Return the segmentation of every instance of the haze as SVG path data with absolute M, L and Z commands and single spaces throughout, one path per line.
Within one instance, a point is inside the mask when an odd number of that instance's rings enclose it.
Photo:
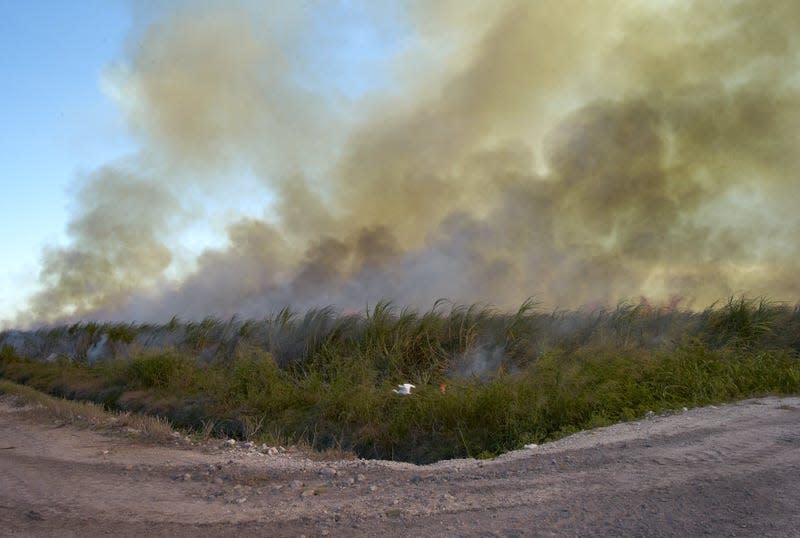
M 382 299 L 425 309 L 439 298 L 513 308 L 532 295 L 550 308 L 612 303 L 643 296 L 658 302 L 677 296 L 700 307 L 739 293 L 796 302 L 800 285 L 800 213 L 796 208 L 800 195 L 800 62 L 800 3 L 792 0 L 673 1 L 647 2 L 628 0 L 577 1 L 397 2 L 268 3 L 243 1 L 143 3 L 124 50 L 103 72 L 107 95 L 113 96 L 131 141 L 131 151 L 77 177 L 63 239 L 42 251 L 35 288 L 9 321 L 18 326 L 82 319 L 155 321 L 235 315 L 258 318 L 285 306 L 361 309 Z M 221 239 L 204 244 L 210 206 L 231 205 L 212 217 Z

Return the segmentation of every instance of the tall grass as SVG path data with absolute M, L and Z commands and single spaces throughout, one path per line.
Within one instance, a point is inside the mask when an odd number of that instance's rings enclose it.
M 625 303 L 614 309 L 570 312 L 543 312 L 531 300 L 510 314 L 477 305 L 461 306 L 439 301 L 427 312 L 398 308 L 384 301 L 362 314 L 338 315 L 331 307 L 301 314 L 285 309 L 268 319 L 188 322 L 174 319 L 166 326 L 89 324 L 24 333 L 0 334 L 0 376 L 61 396 L 95 401 L 114 409 L 148 412 L 169 418 L 175 424 L 195 431 L 279 443 L 304 442 L 320 449 L 352 450 L 361 456 L 421 462 L 464 456 L 489 457 L 528 443 L 553 439 L 577 430 L 640 417 L 645 413 L 766 394 L 800 394 L 800 312 L 798 308 L 759 299 L 735 298 L 697 313 Z M 418 386 L 410 396 L 398 396 L 390 389 L 406 381 Z M 87 361 L 90 348 L 96 358 L 102 350 L 103 360 Z M 104 349 L 97 351 L 102 335 L 106 335 Z

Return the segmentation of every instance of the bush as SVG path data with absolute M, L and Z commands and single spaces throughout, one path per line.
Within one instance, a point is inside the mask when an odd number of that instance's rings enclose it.
M 800 393 L 800 361 L 798 357 L 800 311 L 773 303 L 741 299 L 698 313 L 623 304 L 610 311 L 539 313 L 530 302 L 511 315 L 478 306 L 445 308 L 441 301 L 425 314 L 381 303 L 364 315 L 335 316 L 332 309 L 313 310 L 301 318 L 286 309 L 273 318 L 261 321 L 213 320 L 184 324 L 174 319 L 168 326 L 123 326 L 115 338 L 128 342 L 165 341 L 176 348 L 130 351 L 134 355 L 88 365 L 65 359 L 50 363 L 19 356 L 9 345 L 0 349 L 0 375 L 52 393 L 165 415 L 177 425 L 201 432 L 273 442 L 303 442 L 319 449 L 351 450 L 363 457 L 397 459 L 422 463 L 453 457 L 489 457 L 532 443 L 550 440 L 579 430 L 642 417 L 647 413 L 762 395 Z M 89 333 L 108 332 L 110 327 L 86 324 L 47 331 L 47 344 L 36 347 L 45 357 L 55 349 L 85 346 Z M 406 381 L 418 386 L 409 396 L 397 396 L 391 389 Z M 164 336 L 184 334 L 184 340 Z
M 197 368 L 186 358 L 169 351 L 163 351 L 139 356 L 130 361 L 127 368 L 129 383 L 132 388 L 143 389 L 151 388 L 185 390 L 192 386 L 197 374 Z

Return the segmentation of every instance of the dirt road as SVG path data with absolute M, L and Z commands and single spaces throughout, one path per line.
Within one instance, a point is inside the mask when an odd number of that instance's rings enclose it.
M 557 442 L 507 454 L 493 461 L 457 460 L 426 466 L 374 461 L 313 461 L 294 451 L 270 455 L 254 448 L 228 447 L 218 443 L 202 447 L 142 446 L 120 434 L 108 435 L 35 418 L 7 398 L 0 400 L 0 535 L 9 536 L 223 536 L 399 536 L 617 536 L 800 536 L 800 398 L 768 398 L 693 410 L 581 433 Z

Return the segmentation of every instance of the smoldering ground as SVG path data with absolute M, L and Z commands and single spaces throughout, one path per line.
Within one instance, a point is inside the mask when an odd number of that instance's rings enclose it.
M 800 218 L 794 206 L 800 197 L 800 41 L 796 34 L 800 4 L 791 0 L 676 1 L 644 3 L 627 0 L 536 2 L 510 0 L 465 8 L 459 1 L 446 9 L 436 3 L 351 4 L 377 24 L 401 13 L 410 38 L 385 60 L 390 85 L 351 99 L 337 93 L 312 73 L 330 54 L 318 30 L 329 23 L 318 4 L 270 10 L 250 1 L 177 4 L 159 13 L 131 40 L 129 56 L 111 69 L 118 96 L 140 145 L 139 153 L 81 178 L 67 244 L 45 250 L 40 288 L 17 321 L 29 323 L 79 318 L 158 320 L 219 315 L 262 315 L 283 306 L 361 308 L 382 298 L 425 308 L 438 298 L 514 307 L 531 294 L 550 306 L 570 307 L 645 295 L 659 300 L 679 293 L 702 305 L 738 292 L 794 301 L 798 296 Z M 182 231 L 205 215 L 192 209 L 193 200 L 238 192 L 240 170 L 259 179 L 266 191 L 262 217 L 237 218 L 227 223 L 227 245 L 203 250 L 185 272 L 173 271 Z

